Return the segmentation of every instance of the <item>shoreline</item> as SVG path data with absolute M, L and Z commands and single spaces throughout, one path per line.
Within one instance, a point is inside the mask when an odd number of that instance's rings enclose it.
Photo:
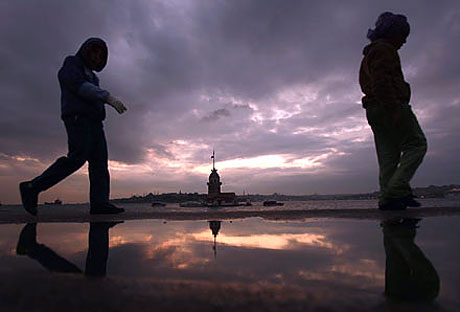
M 215 209 L 205 211 L 201 209 L 178 210 L 172 209 L 157 209 L 147 206 L 138 205 L 126 208 L 124 213 L 117 215 L 99 215 L 91 216 L 87 205 L 59 205 L 39 206 L 39 213 L 37 217 L 31 216 L 19 205 L 3 206 L 0 210 L 0 224 L 15 224 L 36 222 L 41 223 L 79 223 L 113 221 L 147 220 L 182 221 L 234 220 L 258 217 L 270 221 L 305 221 L 309 219 L 343 219 L 366 220 L 384 220 L 390 218 L 421 218 L 445 216 L 460 216 L 460 207 L 430 207 L 412 208 L 402 211 L 381 211 L 376 208 L 318 209 L 286 209 L 282 210 L 270 209 L 223 210 Z

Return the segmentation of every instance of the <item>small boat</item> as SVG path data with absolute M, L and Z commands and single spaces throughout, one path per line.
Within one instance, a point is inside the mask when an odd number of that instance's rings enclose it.
M 284 204 L 285 203 L 281 203 L 274 200 L 268 200 L 263 202 L 263 206 L 283 206 Z
M 152 202 L 151 206 L 154 207 L 162 207 L 166 206 L 166 204 L 162 202 Z
M 53 202 L 45 202 L 45 205 L 61 205 L 62 203 L 63 202 L 59 199 L 57 199 Z
M 180 207 L 205 207 L 206 205 L 205 203 L 194 201 L 187 201 L 189 202 L 184 202 L 180 203 Z

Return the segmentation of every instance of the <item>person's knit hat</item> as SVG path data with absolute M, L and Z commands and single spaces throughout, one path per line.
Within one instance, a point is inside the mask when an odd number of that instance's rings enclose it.
M 367 38 L 372 41 L 383 38 L 391 38 L 396 36 L 407 37 L 410 32 L 410 26 L 407 20 L 406 16 L 399 14 L 394 14 L 390 12 L 385 12 L 380 14 L 375 24 L 375 29 L 369 29 L 367 34 Z

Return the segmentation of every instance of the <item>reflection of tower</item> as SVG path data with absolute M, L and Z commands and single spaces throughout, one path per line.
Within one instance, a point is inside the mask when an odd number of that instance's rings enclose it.
M 208 196 L 211 195 L 219 195 L 221 192 L 221 188 L 222 182 L 220 182 L 220 177 L 217 172 L 217 169 L 215 169 L 215 153 L 213 149 L 213 155 L 211 156 L 213 163 L 213 168 L 209 177 L 209 182 L 207 183 L 208 187 Z
M 214 255 L 216 258 L 216 252 L 217 254 L 216 247 L 216 236 L 217 236 L 219 231 L 221 227 L 221 221 L 207 221 L 209 222 L 209 226 L 212 232 L 212 235 L 214 236 L 214 240 L 213 247 Z

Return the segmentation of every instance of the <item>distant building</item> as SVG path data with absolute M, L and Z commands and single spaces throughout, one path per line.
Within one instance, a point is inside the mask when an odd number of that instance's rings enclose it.
M 208 188 L 208 193 L 206 201 L 209 204 L 220 206 L 221 205 L 231 205 L 237 203 L 236 198 L 236 194 L 233 192 L 229 192 L 225 193 L 221 192 L 221 188 L 222 182 L 220 181 L 220 177 L 215 166 L 215 153 L 213 150 L 213 155 L 211 156 L 212 162 L 213 167 L 210 175 L 209 176 L 209 181 L 207 182 Z
M 452 189 L 445 193 L 445 197 L 452 198 L 460 198 L 460 188 L 455 188 L 453 189 Z
M 209 177 L 209 182 L 207 183 L 208 187 L 208 197 L 211 196 L 213 196 L 221 194 L 221 188 L 222 182 L 220 182 L 220 177 L 218 173 L 217 174 L 217 169 L 215 169 L 214 166 Z

